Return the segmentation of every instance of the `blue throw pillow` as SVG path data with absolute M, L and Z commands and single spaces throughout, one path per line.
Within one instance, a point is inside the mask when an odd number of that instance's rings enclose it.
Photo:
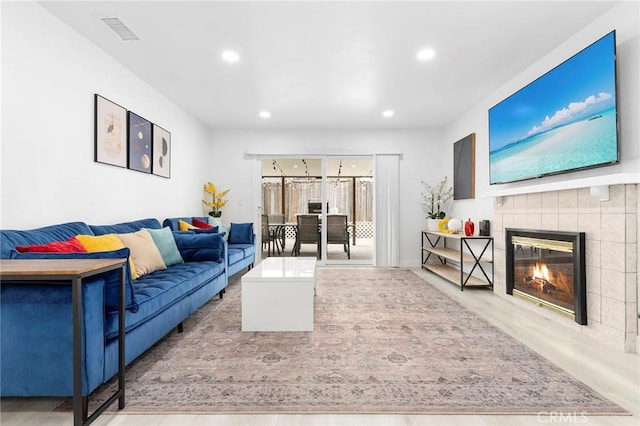
M 159 251 L 164 262 L 167 267 L 173 265 L 183 263 L 183 260 L 178 249 L 170 227 L 165 227 L 161 229 L 147 229 Z
M 215 261 L 221 264 L 224 260 L 224 242 L 220 234 L 200 234 L 181 232 L 173 232 L 176 244 L 181 255 L 185 262 Z
M 253 244 L 253 223 L 231 223 L 229 234 L 228 243 L 231 244 Z
M 205 228 L 191 229 L 190 231 L 197 234 L 218 234 L 219 232 L 219 228 L 218 226 L 214 226 L 210 228 Z
M 118 250 L 98 252 L 80 253 L 19 253 L 13 258 L 20 259 L 127 259 L 131 251 L 126 247 Z M 117 311 L 118 307 L 119 293 L 119 270 L 105 272 L 96 276 L 105 280 L 105 305 L 108 312 Z M 138 306 L 135 297 L 129 262 L 125 262 L 125 303 L 126 309 L 134 313 L 138 311 Z

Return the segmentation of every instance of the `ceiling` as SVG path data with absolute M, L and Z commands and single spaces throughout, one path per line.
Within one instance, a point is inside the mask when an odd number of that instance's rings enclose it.
M 172 101 L 212 128 L 378 129 L 439 127 L 445 125 L 472 105 L 501 86 L 615 5 L 618 1 L 378 1 L 374 2 L 306 1 L 85 1 L 42 1 L 42 6 L 105 51 Z M 123 41 L 101 21 L 102 17 L 117 17 L 140 38 L 135 41 Z M 426 62 L 416 61 L 416 53 L 423 48 L 434 48 L 436 57 Z M 221 52 L 230 48 L 240 54 L 240 61 L 232 64 L 222 61 Z M 272 116 L 265 120 L 257 115 L 267 109 Z M 396 113 L 387 119 L 381 115 L 387 108 Z

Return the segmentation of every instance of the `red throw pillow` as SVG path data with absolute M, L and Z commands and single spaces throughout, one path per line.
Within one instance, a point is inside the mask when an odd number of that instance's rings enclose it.
M 213 226 L 207 223 L 196 218 L 192 218 L 192 225 L 202 229 L 208 229 L 213 227 Z
M 22 253 L 27 252 L 49 252 L 66 253 L 81 252 L 86 253 L 87 251 L 83 245 L 74 236 L 65 241 L 56 241 L 39 245 L 17 246 L 15 247 L 17 251 Z

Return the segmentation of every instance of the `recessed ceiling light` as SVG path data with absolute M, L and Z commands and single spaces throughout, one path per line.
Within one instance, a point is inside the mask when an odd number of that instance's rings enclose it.
M 221 56 L 226 62 L 233 63 L 238 62 L 240 58 L 238 54 L 237 53 L 233 51 L 228 50 L 223 52 Z
M 385 117 L 392 117 L 394 115 L 394 111 L 392 110 L 386 110 L 381 114 Z
M 435 56 L 435 51 L 431 49 L 426 49 L 419 51 L 417 54 L 417 59 L 421 61 L 427 61 L 431 59 Z
M 266 119 L 271 117 L 271 113 L 268 111 L 261 111 L 259 114 L 260 117 Z

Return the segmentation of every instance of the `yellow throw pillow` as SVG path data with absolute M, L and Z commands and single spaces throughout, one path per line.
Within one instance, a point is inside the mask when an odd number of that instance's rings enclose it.
M 181 231 L 185 231 L 193 229 L 200 229 L 182 220 L 178 220 L 179 230 Z
M 160 252 L 155 244 L 151 235 L 145 228 L 137 232 L 122 234 L 114 234 L 124 245 L 130 249 L 131 253 L 131 257 L 135 266 L 136 274 L 133 278 L 136 279 L 143 275 L 148 274 L 157 270 L 162 270 L 167 269 Z
M 113 234 L 107 234 L 98 236 L 86 235 L 77 235 L 76 237 L 89 253 L 90 252 L 111 251 L 121 249 L 125 247 L 121 240 Z M 130 255 L 129 262 L 130 268 L 133 279 L 137 278 L 137 273 L 135 269 L 135 266 Z

